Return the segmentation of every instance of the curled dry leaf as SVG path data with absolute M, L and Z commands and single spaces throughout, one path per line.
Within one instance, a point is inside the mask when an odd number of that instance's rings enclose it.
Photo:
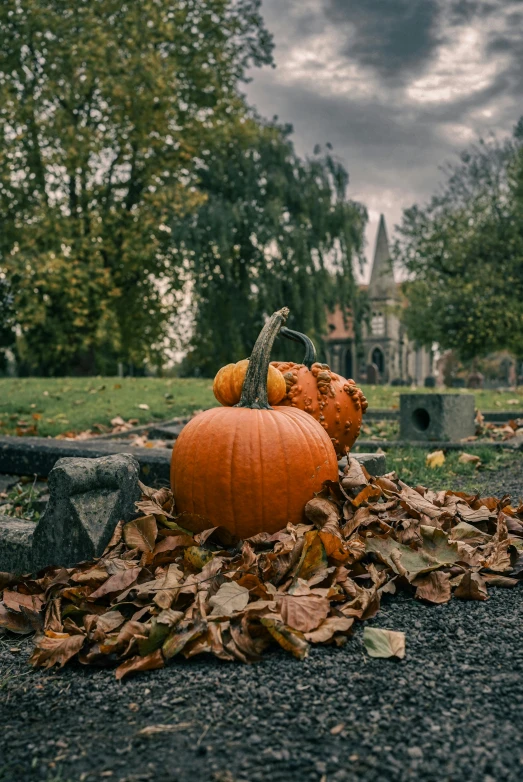
M 271 635 L 278 643 L 281 647 L 292 654 L 299 659 L 303 659 L 308 655 L 309 645 L 302 634 L 285 625 L 283 621 L 266 617 L 262 617 L 261 622 Z
M 417 587 L 415 597 L 428 602 L 436 604 L 442 604 L 448 602 L 451 598 L 450 574 L 444 572 L 434 571 L 424 576 L 420 576 L 414 581 L 414 585 Z
M 478 466 L 481 464 L 481 458 L 476 454 L 471 454 L 464 452 L 459 455 L 458 462 L 463 464 L 467 464 L 469 463 Z
M 353 625 L 354 619 L 346 617 L 331 616 L 326 618 L 314 631 L 304 633 L 305 639 L 312 643 L 326 643 L 332 640 L 334 633 L 340 633 L 344 634 L 348 632 Z
M 190 728 L 194 724 L 191 722 L 180 722 L 182 723 L 170 724 L 160 724 L 147 726 L 138 731 L 137 735 L 144 736 L 153 736 L 162 733 L 169 733 L 176 732 Z
M 478 572 L 468 571 L 464 575 L 454 593 L 456 597 L 467 600 L 484 600 L 488 599 L 488 594 L 486 584 L 482 577 Z
M 337 526 L 338 520 L 338 509 L 334 502 L 321 497 L 315 497 L 306 504 L 305 509 L 305 515 L 316 527 L 320 529 L 330 522 Z
M 401 659 L 405 657 L 405 633 L 378 628 L 364 627 L 363 642 L 369 656 L 382 658 L 397 657 Z
M 47 630 L 47 634 L 38 640 L 32 655 L 30 659 L 30 663 L 38 667 L 50 668 L 54 665 L 61 667 L 79 652 L 83 645 L 86 636 L 80 634 L 70 635 L 66 633 L 54 633 Z
M 356 490 L 356 494 L 360 489 L 368 484 L 368 480 L 359 461 L 349 455 L 347 465 L 345 468 L 341 484 L 344 489 L 352 491 Z
M 158 530 L 156 520 L 154 515 L 148 515 L 132 521 L 126 524 L 123 528 L 123 535 L 126 545 L 132 549 L 136 548 L 143 552 L 151 552 L 154 548 Z
M 120 680 L 129 674 L 135 672 L 154 670 L 164 667 L 164 660 L 160 649 L 146 656 L 136 656 L 127 660 L 116 668 L 116 678 Z

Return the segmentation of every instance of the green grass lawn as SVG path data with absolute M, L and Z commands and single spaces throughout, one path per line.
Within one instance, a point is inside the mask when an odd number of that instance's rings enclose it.
M 523 410 L 523 387 L 507 391 L 495 390 L 443 389 L 433 389 L 384 386 L 363 386 L 362 388 L 369 402 L 369 406 L 373 408 L 399 408 L 400 394 L 405 393 L 450 393 L 471 394 L 475 396 L 475 406 L 482 411 L 511 410 Z
M 387 470 L 396 472 L 402 481 L 412 486 L 419 484 L 435 490 L 456 490 L 457 478 L 462 491 L 474 491 L 478 483 L 477 479 L 486 473 L 499 471 L 518 461 L 523 471 L 523 454 L 503 451 L 486 448 L 476 448 L 472 453 L 480 457 L 481 461 L 479 468 L 470 463 L 460 463 L 459 458 L 462 451 L 448 451 L 443 465 L 435 468 L 428 467 L 426 461 L 428 449 L 418 448 L 391 448 L 386 451 L 387 465 Z M 468 451 L 464 443 L 463 452 Z
M 96 423 L 107 426 L 113 417 L 120 416 L 126 420 L 133 419 L 140 424 L 177 417 L 217 404 L 212 392 L 212 381 L 208 379 L 179 379 L 92 377 L 88 378 L 46 378 L 0 379 L 0 434 L 16 434 L 17 429 L 35 426 L 39 436 L 54 436 L 69 431 L 78 432 L 89 429 Z M 147 405 L 149 409 L 142 409 L 139 405 Z
M 79 432 L 90 428 L 97 423 L 106 426 L 118 415 L 126 420 L 133 419 L 140 423 L 171 418 L 191 413 L 195 410 L 217 405 L 212 392 L 212 379 L 185 379 L 96 377 L 92 378 L 0 378 L 0 434 L 15 434 L 17 430 L 35 428 L 39 436 L 54 436 L 69 431 Z M 523 388 L 517 391 L 475 391 L 476 405 L 480 410 L 523 409 Z M 362 386 L 372 408 L 388 408 L 399 407 L 399 393 L 409 393 L 416 389 L 381 386 Z M 149 405 L 147 410 L 138 405 Z

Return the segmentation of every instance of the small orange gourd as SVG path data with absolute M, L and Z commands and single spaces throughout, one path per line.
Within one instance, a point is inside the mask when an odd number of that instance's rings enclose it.
M 240 400 L 243 386 L 249 363 L 249 359 L 244 359 L 238 362 L 226 365 L 219 370 L 215 377 L 213 384 L 213 392 L 216 399 L 224 406 L 235 406 Z M 272 405 L 279 403 L 287 392 L 285 380 L 280 372 L 274 366 L 269 366 L 267 382 L 268 403 Z
M 352 379 L 347 380 L 330 370 L 329 365 L 316 362 L 316 352 L 312 342 L 306 335 L 283 327 L 280 333 L 284 336 L 305 346 L 306 352 L 302 365 L 292 362 L 272 362 L 272 366 L 280 371 L 285 379 L 287 393 L 279 403 L 303 410 L 313 416 L 321 425 L 329 435 L 338 456 L 344 456 L 353 445 L 360 433 L 362 418 L 368 407 L 368 403 L 363 393 Z
M 325 480 L 337 480 L 338 472 L 337 458 L 329 436 L 310 415 L 292 406 L 270 407 L 267 395 L 267 380 L 271 349 L 275 338 L 289 311 L 284 308 L 271 316 L 260 333 L 253 350 L 246 373 L 241 398 L 236 407 L 217 407 L 200 413 L 184 427 L 174 445 L 171 463 L 171 484 L 178 513 L 186 512 L 204 517 L 210 526 L 223 526 L 240 538 L 244 539 L 262 531 L 275 532 L 290 523 L 297 524 L 302 521 L 305 505 L 320 490 Z

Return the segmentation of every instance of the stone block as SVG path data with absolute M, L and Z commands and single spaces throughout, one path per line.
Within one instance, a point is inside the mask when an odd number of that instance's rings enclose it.
M 131 452 L 140 465 L 140 479 L 148 485 L 169 484 L 171 452 L 170 448 L 148 448 L 134 447 L 127 441 L 122 442 L 94 440 L 79 441 L 71 440 L 58 440 L 53 438 L 0 436 L 0 472 L 16 475 L 35 475 L 47 477 L 59 459 L 66 457 L 98 458 L 114 454 Z
M 27 519 L 21 519 L 0 515 L 0 572 L 23 573 L 30 572 L 32 568 L 32 546 L 36 523 Z
M 100 556 L 106 547 L 119 520 L 128 521 L 135 513 L 135 504 L 141 493 L 138 485 L 139 465 L 133 455 L 122 453 L 99 458 L 61 458 L 48 475 L 49 501 L 41 518 L 37 524 L 31 521 L 0 517 L 0 571 L 15 572 L 35 572 L 49 565 L 71 566 Z
M 443 394 L 433 393 L 429 394 L 415 393 L 400 395 L 400 439 L 415 441 L 444 441 L 455 442 L 475 434 L 474 412 L 475 404 L 474 396 L 469 394 Z

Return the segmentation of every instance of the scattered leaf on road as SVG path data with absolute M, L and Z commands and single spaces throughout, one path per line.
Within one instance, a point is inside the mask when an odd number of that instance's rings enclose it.
M 365 627 L 363 634 L 363 642 L 369 656 L 382 658 L 397 657 L 401 659 L 405 657 L 405 634 L 402 632 L 388 630 L 377 628 Z

